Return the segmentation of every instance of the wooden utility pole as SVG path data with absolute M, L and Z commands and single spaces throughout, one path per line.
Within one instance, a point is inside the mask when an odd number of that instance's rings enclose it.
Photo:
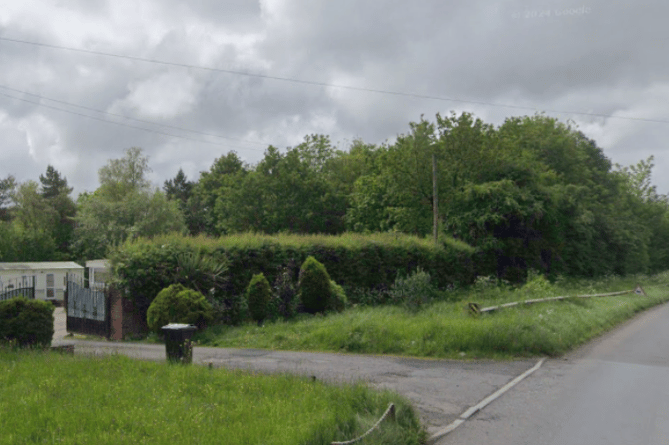
M 439 243 L 438 242 L 438 197 L 437 174 L 437 168 L 436 155 L 432 153 L 432 162 L 433 184 L 433 235 L 435 244 Z

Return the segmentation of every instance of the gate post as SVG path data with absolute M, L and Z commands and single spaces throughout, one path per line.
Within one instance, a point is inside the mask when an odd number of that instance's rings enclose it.
M 103 294 L 105 301 L 105 319 L 106 333 L 105 337 L 109 340 L 112 336 L 112 329 L 114 321 L 112 315 L 112 292 L 110 286 L 105 282 Z
M 66 331 L 69 332 L 69 326 L 68 305 L 68 299 L 69 295 L 70 283 L 69 272 L 66 272 L 66 283 L 64 295 L 64 307 L 66 322 Z

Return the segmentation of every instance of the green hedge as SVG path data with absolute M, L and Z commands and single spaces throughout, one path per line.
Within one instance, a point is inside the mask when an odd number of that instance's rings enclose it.
M 399 273 L 404 277 L 419 267 L 431 275 L 437 287 L 444 288 L 452 284 L 468 284 L 473 282 L 474 270 L 471 259 L 475 250 L 465 244 L 451 239 L 438 245 L 429 240 L 401 234 L 346 234 L 338 236 L 312 235 L 286 235 L 270 236 L 251 234 L 241 234 L 222 238 L 192 237 L 173 235 L 130 241 L 111 251 L 110 258 L 116 282 L 146 308 L 159 291 L 170 285 L 178 254 L 195 252 L 228 262 L 228 279 L 214 291 L 216 299 L 225 299 L 235 295 L 243 295 L 254 274 L 263 273 L 271 284 L 287 266 L 292 267 L 293 280 L 297 282 L 300 265 L 311 255 L 325 265 L 331 279 L 348 291 L 354 289 L 390 289 Z
M 38 300 L 30 300 L 23 298 L 14 298 L 0 302 L 0 341 L 11 343 L 15 342 L 19 346 L 23 347 L 30 346 L 50 346 L 54 331 L 54 306 L 50 302 Z

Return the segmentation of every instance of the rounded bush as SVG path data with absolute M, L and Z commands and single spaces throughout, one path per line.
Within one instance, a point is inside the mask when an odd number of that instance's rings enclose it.
M 268 308 L 272 296 L 270 286 L 268 281 L 262 273 L 260 273 L 253 276 L 246 290 L 246 295 L 248 303 L 249 312 L 253 320 L 260 322 L 268 317 L 269 308 Z
M 199 329 L 205 328 L 207 322 L 211 321 L 213 317 L 213 310 L 211 305 L 201 293 L 186 288 L 180 284 L 175 284 L 161 290 L 151 304 L 147 312 L 147 323 L 150 329 L 159 334 L 161 333 L 161 328 L 170 323 L 184 323 L 197 325 Z
M 36 300 L 31 300 L 23 298 L 14 298 L 0 302 L 0 341 L 5 342 L 16 342 L 17 345 L 22 347 L 29 346 L 50 346 L 54 331 L 54 307 L 52 303 L 46 301 Z
M 338 285 L 335 281 L 331 281 L 331 295 L 328 307 L 329 310 L 333 310 L 337 312 L 342 312 L 345 308 L 348 302 L 346 294 L 342 286 Z
M 318 261 L 313 256 L 309 256 L 303 263 L 299 274 L 298 291 L 300 299 L 306 312 L 313 313 L 324 312 L 328 307 L 332 292 L 330 277 L 324 265 Z

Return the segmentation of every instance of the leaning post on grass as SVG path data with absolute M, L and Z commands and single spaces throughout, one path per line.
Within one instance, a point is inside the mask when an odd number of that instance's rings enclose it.
M 505 308 L 516 306 L 523 304 L 527 305 L 536 303 L 556 301 L 564 300 L 574 298 L 587 298 L 600 297 L 617 296 L 634 293 L 638 295 L 647 296 L 647 295 L 641 285 L 637 285 L 635 289 L 628 290 L 608 293 L 583 295 L 550 297 L 511 302 L 495 306 L 481 308 L 477 303 L 470 302 L 468 305 L 470 313 L 477 315 L 483 313 L 490 312 Z

